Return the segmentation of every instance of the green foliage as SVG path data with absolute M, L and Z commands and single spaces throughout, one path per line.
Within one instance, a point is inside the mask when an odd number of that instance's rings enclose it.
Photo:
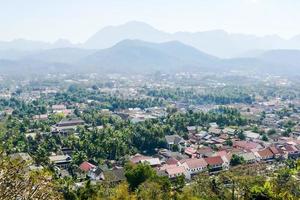
M 269 140 L 266 134 L 263 134 L 262 137 L 263 142 L 264 141 L 268 141 Z
M 237 135 L 240 140 L 245 140 L 246 138 L 245 133 L 244 135 L 243 130 L 238 130 Z
M 245 162 L 244 158 L 238 155 L 234 154 L 233 155 L 230 161 L 230 165 L 234 166 L 238 165 L 246 163 Z
M 154 178 L 156 176 L 156 172 L 152 169 L 150 165 L 144 164 L 133 165 L 131 164 L 127 164 L 126 166 L 126 170 L 125 175 L 129 184 L 131 190 L 134 191 L 137 187 L 138 189 L 139 185 L 150 179 Z

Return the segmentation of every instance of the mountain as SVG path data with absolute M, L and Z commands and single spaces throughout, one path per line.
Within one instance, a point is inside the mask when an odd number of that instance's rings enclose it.
M 29 60 L 7 60 L 4 59 L 0 60 L 0 71 L 3 76 L 4 74 L 17 76 L 36 75 L 41 75 L 41 74 L 45 75 L 49 73 L 72 73 L 73 71 L 73 66 L 61 63 L 51 63 L 39 61 Z
M 198 32 L 190 33 L 192 32 L 184 32 L 168 33 L 160 31 L 145 23 L 133 21 L 119 26 L 110 26 L 102 29 L 89 38 L 83 45 L 84 48 L 93 48 L 97 49 L 108 48 L 125 39 L 136 39 L 151 42 L 164 42 L 176 40 L 196 48 L 209 54 L 224 58 L 235 57 L 249 51 L 257 49 L 269 50 L 274 49 L 300 49 L 300 36 L 297 36 L 289 40 L 286 40 L 278 36 L 274 35 L 259 37 L 253 35 L 241 34 L 232 34 L 222 30 L 217 30 Z
M 246 56 L 237 58 L 223 59 L 205 53 L 191 46 L 175 41 L 156 43 L 137 40 L 124 40 L 109 48 L 99 50 L 91 49 L 69 48 L 61 48 L 31 51 L 27 52 L 19 51 L 13 56 L 14 52 L 0 51 L 0 74 L 20 74 L 24 75 L 29 74 L 66 73 L 89 73 L 93 72 L 100 73 L 152 73 L 159 71 L 167 73 L 186 72 L 199 72 L 222 73 L 234 72 L 265 74 L 288 75 L 300 75 L 300 50 L 294 50 L 284 49 L 264 51 L 257 51 L 249 57 Z
M 22 58 L 27 60 L 31 60 L 56 63 L 61 63 L 70 64 L 75 63 L 88 56 L 96 52 L 97 50 L 90 49 L 70 48 L 58 48 L 54 49 L 50 49 L 38 51 L 28 54 Z
M 275 71 L 282 73 L 289 74 L 299 74 L 300 72 L 300 50 L 299 50 L 279 49 L 281 50 L 273 50 L 267 51 L 261 54 L 258 58 L 259 59 L 266 63 L 268 63 L 268 66 L 270 66 L 270 70 Z
M 110 48 L 98 51 L 95 53 L 81 60 L 79 64 L 81 66 L 86 66 L 86 69 L 94 71 L 117 72 L 136 72 L 140 73 L 158 71 L 172 72 L 179 71 L 189 71 L 205 69 L 216 65 L 219 59 L 204 53 L 190 46 L 188 46 L 176 41 L 172 41 L 163 43 L 153 43 L 137 40 L 124 40 Z
M 40 41 L 36 41 L 23 39 L 15 39 L 17 40 L 7 41 L 0 41 L 0 50 L 8 50 L 27 51 L 31 51 L 48 49 L 55 48 L 75 47 L 76 45 L 73 44 L 69 41 L 64 39 L 60 39 L 56 41 L 53 43 L 49 43 Z
M 60 39 L 53 43 L 35 41 L 20 39 L 7 42 L 0 42 L 0 50 L 33 51 L 38 51 L 47 49 L 68 48 L 102 49 L 110 48 L 117 43 L 127 39 L 134 40 L 141 40 L 149 42 L 159 43 L 171 41 L 178 41 L 195 48 L 208 54 L 223 58 L 232 58 L 240 56 L 245 57 L 248 52 L 252 52 L 256 50 L 265 51 L 276 49 L 300 49 L 300 35 L 299 35 L 287 40 L 275 35 L 271 35 L 260 37 L 253 35 L 229 33 L 223 30 L 217 30 L 193 32 L 182 32 L 168 33 L 157 29 L 145 23 L 136 21 L 132 21 L 118 26 L 109 26 L 102 29 L 95 33 L 82 44 L 73 44 L 67 40 Z M 0 58 L 8 58 L 14 56 L 2 57 L 0 52 Z
M 109 26 L 102 29 L 89 38 L 83 45 L 86 48 L 102 49 L 111 47 L 112 46 L 123 40 L 128 39 L 135 39 L 147 41 L 152 42 L 162 42 L 170 40 L 170 34 L 157 30 L 151 26 L 147 24 L 142 22 L 133 21 L 119 26 Z
M 293 67 L 300 67 L 300 50 L 293 50 L 285 49 L 282 49 L 278 50 L 273 50 L 267 51 L 261 54 L 258 58 L 265 61 L 269 63 L 274 63 L 282 65 L 284 67 L 292 66 Z

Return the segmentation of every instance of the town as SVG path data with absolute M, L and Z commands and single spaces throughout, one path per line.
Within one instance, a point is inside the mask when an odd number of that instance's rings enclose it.
M 279 90 L 274 86 L 270 87 L 268 81 L 261 79 L 261 91 L 255 91 L 246 86 L 241 86 L 236 93 L 231 92 L 226 94 L 227 88 L 236 89 L 219 79 L 204 84 L 196 88 L 189 84 L 198 78 L 189 78 L 188 82 L 182 83 L 184 77 L 190 74 L 179 74 L 173 77 L 161 75 L 162 79 L 153 84 L 152 77 L 140 77 L 140 81 L 135 82 L 129 77 L 112 76 L 100 83 L 90 79 L 71 79 L 56 83 L 52 77 L 47 80 L 38 80 L 33 87 L 31 82 L 21 81 L 6 87 L 1 87 L 1 121 L 6 124 L 1 135 L 4 147 L 12 158 L 27 161 L 29 170 L 39 170 L 50 167 L 55 173 L 58 178 L 72 177 L 75 181 L 74 187 L 80 188 L 88 179 L 96 184 L 105 181 L 116 184 L 126 180 L 125 163 L 138 164 L 145 164 L 151 166 L 159 176 L 163 176 L 173 180 L 179 177 L 184 177 L 186 183 L 193 182 L 194 177 L 204 172 L 208 172 L 213 175 L 239 165 L 250 165 L 256 163 L 264 163 L 272 167 L 276 163 L 284 164 L 286 160 L 297 159 L 300 155 L 300 101 L 298 91 L 294 90 L 289 94 L 285 94 L 291 87 L 286 80 L 282 86 L 282 79 L 272 78 L 278 88 L 286 88 L 285 93 L 274 93 Z M 272 96 L 265 96 L 269 92 L 273 92 Z M 167 80 L 169 85 L 163 84 Z M 14 130 L 13 136 L 10 129 Z M 207 91 L 218 91 L 213 93 Z

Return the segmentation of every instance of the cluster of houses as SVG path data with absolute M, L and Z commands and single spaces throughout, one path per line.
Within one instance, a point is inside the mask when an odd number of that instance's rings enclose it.
M 295 141 L 288 138 L 283 138 L 275 144 L 268 146 L 264 146 L 258 142 L 248 141 L 234 141 L 232 146 L 224 146 L 218 149 L 214 149 L 208 146 L 197 146 L 185 147 L 182 151 L 183 153 L 173 151 L 166 149 L 160 150 L 157 155 L 151 157 L 138 154 L 131 157 L 130 161 L 133 163 L 147 163 L 156 169 L 159 175 L 167 176 L 171 179 L 181 175 L 184 175 L 186 179 L 190 179 L 195 175 L 203 171 L 216 172 L 229 169 L 232 157 L 234 154 L 243 158 L 246 163 L 265 162 L 272 162 L 276 160 L 292 158 L 298 158 L 300 155 L 300 141 Z M 166 136 L 168 142 L 171 137 L 174 138 L 174 143 L 182 144 L 184 140 L 178 136 Z M 173 145 L 170 142 L 169 145 Z

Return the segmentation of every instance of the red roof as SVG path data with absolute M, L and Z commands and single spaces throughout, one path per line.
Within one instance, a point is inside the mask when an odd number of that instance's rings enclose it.
M 166 162 L 166 164 L 172 165 L 176 165 L 178 162 L 178 160 L 174 158 L 169 158 Z
M 136 164 L 142 161 L 143 160 L 145 160 L 151 158 L 140 154 L 135 154 L 137 155 L 132 156 L 130 159 L 131 162 L 135 164 Z
M 295 147 L 296 146 L 291 145 L 286 145 L 284 146 L 286 151 L 289 152 L 294 152 L 299 150 Z
M 257 152 L 261 157 L 262 158 L 269 158 L 274 156 L 273 152 L 268 148 Z
M 87 172 L 96 167 L 96 166 L 86 161 L 82 163 L 79 167 L 81 170 Z
M 212 153 L 213 151 L 213 149 L 209 147 L 203 147 L 199 149 L 196 151 L 200 154 Z
M 243 148 L 241 149 L 249 150 L 254 149 L 260 146 L 258 143 L 247 141 L 235 141 L 233 146 L 236 147 Z
M 204 158 L 208 165 L 222 165 L 223 163 L 223 158 L 222 160 L 221 156 L 212 156 L 214 157 L 210 157 Z
M 191 147 L 187 147 L 185 150 L 185 153 L 189 155 L 192 155 L 196 153 L 197 151 L 197 150 Z
M 276 147 L 272 146 L 273 147 L 269 147 L 269 148 L 272 152 L 274 154 L 279 154 L 280 153 L 278 149 Z

